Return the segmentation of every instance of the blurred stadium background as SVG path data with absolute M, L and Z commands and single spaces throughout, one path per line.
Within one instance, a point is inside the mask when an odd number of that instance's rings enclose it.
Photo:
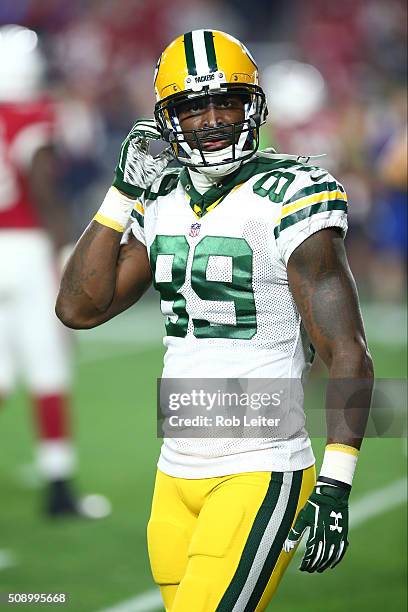
M 350 230 L 346 241 L 351 263 L 358 285 L 377 377 L 398 378 L 406 377 L 406 260 L 407 190 L 406 5 L 404 0 L 281 1 L 195 0 L 1 0 L 0 24 L 17 23 L 37 30 L 49 61 L 49 87 L 60 108 L 60 135 L 61 184 L 78 237 L 97 207 L 110 183 L 119 145 L 136 117 L 153 115 L 152 75 L 158 55 L 169 42 L 182 32 L 203 27 L 225 30 L 245 42 L 260 64 L 262 83 L 269 99 L 270 121 L 262 131 L 263 144 L 287 153 L 328 154 L 318 163 L 331 170 L 347 189 L 350 205 Z M 32 459 L 33 435 L 27 415 L 26 397 L 22 389 L 9 400 L 0 416 L 0 592 L 68 592 L 68 609 L 76 612 L 161 610 L 147 561 L 145 534 L 158 450 L 155 426 L 156 377 L 160 375 L 162 324 L 155 295 L 149 292 L 140 305 L 99 329 L 75 334 L 76 380 L 74 389 L 75 421 L 81 461 L 80 482 L 110 498 L 114 511 L 102 521 L 69 520 L 47 521 L 40 514 L 35 475 L 28 467 Z M 346 609 L 402 611 L 406 609 L 406 446 L 401 439 L 370 439 L 364 445 L 353 490 L 351 548 L 345 561 L 336 571 L 314 577 L 290 569 L 271 608 L 285 612 L 334 612 Z M 319 461 L 324 440 L 315 440 L 314 448 Z

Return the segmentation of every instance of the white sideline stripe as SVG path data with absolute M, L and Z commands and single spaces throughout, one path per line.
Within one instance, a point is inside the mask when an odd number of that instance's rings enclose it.
M 0 571 L 11 567 L 15 567 L 18 563 L 16 555 L 10 550 L 6 549 L 0 549 Z
M 375 516 L 382 514 L 404 503 L 407 499 L 407 480 L 405 477 L 395 481 L 384 487 L 368 493 L 351 505 L 350 510 L 350 529 L 356 528 Z M 152 612 L 163 609 L 161 596 L 159 590 L 153 589 L 141 594 L 133 598 L 118 604 L 112 607 L 104 609 L 98 612 Z M 304 544 L 297 548 L 296 557 L 304 552 Z M 297 565 L 293 563 L 289 568 L 297 571 Z
M 103 609 L 99 612 L 154 612 L 152 611 L 163 609 L 162 599 L 159 589 L 152 589 L 130 599 L 122 602 L 112 607 Z
M 368 493 L 351 505 L 350 510 L 350 529 L 355 528 L 373 517 L 388 511 L 395 507 L 399 506 L 407 500 L 407 480 L 405 477 L 391 483 L 383 488 Z

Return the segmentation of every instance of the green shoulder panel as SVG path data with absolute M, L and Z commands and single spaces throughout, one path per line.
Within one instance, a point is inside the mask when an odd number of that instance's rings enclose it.
M 268 197 L 271 202 L 278 203 L 282 202 L 289 187 L 296 178 L 295 170 L 297 173 L 301 167 L 298 161 L 285 159 L 274 159 L 262 156 L 262 154 L 258 154 L 251 164 L 247 164 L 248 168 L 249 178 L 259 175 L 259 177 L 253 184 L 252 189 L 253 193 L 263 198 Z
M 240 182 L 247 180 L 257 175 L 261 175 L 257 181 L 253 184 L 253 192 L 262 197 L 268 195 L 272 202 L 282 202 L 289 185 L 294 181 L 296 173 L 308 173 L 320 171 L 324 174 L 328 173 L 321 168 L 303 163 L 297 159 L 288 159 L 296 156 L 283 155 L 280 157 L 277 153 L 272 156 L 263 155 L 260 151 L 251 161 L 243 165 L 239 173 Z

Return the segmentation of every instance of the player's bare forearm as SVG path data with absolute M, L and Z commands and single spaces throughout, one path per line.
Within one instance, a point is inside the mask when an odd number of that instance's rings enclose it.
M 369 412 L 373 382 L 373 365 L 367 346 L 355 283 L 347 261 L 343 241 L 336 229 L 327 229 L 316 233 L 302 243 L 290 257 L 288 265 L 288 275 L 290 287 L 306 329 L 313 344 L 329 371 L 329 380 L 326 397 L 326 411 L 328 443 L 337 442 L 360 448 Z
M 77 304 L 80 309 L 85 312 L 91 308 L 103 313 L 112 301 L 116 281 L 116 267 L 120 245 L 121 234 L 94 221 L 93 220 L 78 242 L 62 278 L 59 299 Z
M 151 282 L 151 273 L 146 250 L 141 243 L 131 236 L 127 245 L 120 245 L 122 234 L 93 220 L 78 242 L 64 272 L 56 305 L 56 314 L 65 325 L 74 328 L 88 328 L 96 326 L 112 318 L 139 300 Z

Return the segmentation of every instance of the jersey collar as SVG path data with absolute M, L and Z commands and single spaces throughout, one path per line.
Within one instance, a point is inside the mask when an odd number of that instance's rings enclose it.
M 242 180 L 236 180 L 240 173 L 240 169 L 228 175 L 219 181 L 202 194 L 197 191 L 194 186 L 188 169 L 185 166 L 180 173 L 180 182 L 189 199 L 189 203 L 195 215 L 200 218 L 216 206 L 229 194 L 232 189 L 242 182 Z

